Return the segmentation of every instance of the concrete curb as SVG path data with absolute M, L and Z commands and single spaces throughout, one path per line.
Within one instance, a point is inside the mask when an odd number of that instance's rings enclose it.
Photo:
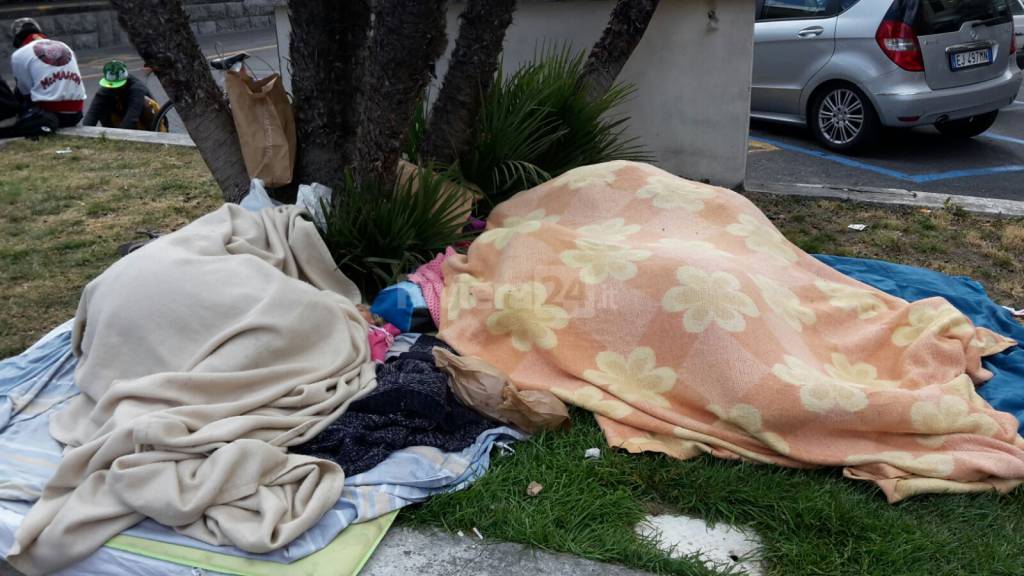
M 195 147 L 194 141 L 186 134 L 161 133 L 137 130 L 97 127 L 89 127 L 80 126 L 58 130 L 58 134 L 68 136 L 91 138 L 106 138 L 112 140 L 190 147 Z
M 1018 201 L 912 191 L 901 189 L 862 187 L 848 187 L 827 185 L 766 183 L 752 182 L 744 186 L 747 191 L 777 195 L 840 199 L 885 205 L 895 205 L 939 209 L 953 205 L 957 206 L 968 212 L 1009 217 L 1024 217 L 1024 202 Z
M 596 562 L 565 554 L 552 553 L 521 545 L 491 540 L 479 540 L 472 534 L 462 537 L 436 530 L 420 530 L 404 527 L 392 527 L 359 574 L 361 576 L 504 576 L 511 574 L 530 576 L 654 576 L 649 573 L 611 564 Z M 0 558 L 0 576 L 24 576 L 5 561 Z M 215 574 L 207 571 L 193 570 L 193 574 Z
M 552 553 L 517 544 L 506 543 L 493 540 L 478 540 L 472 532 L 463 537 L 432 530 L 418 530 L 405 527 L 393 527 L 362 571 L 360 576 L 404 576 L 408 575 L 429 576 L 501 576 L 512 574 L 535 576 L 648 576 L 649 573 L 610 564 L 596 562 L 569 555 Z

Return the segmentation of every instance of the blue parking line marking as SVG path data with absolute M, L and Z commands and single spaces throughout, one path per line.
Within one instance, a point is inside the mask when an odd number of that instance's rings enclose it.
M 1004 166 L 1000 166 L 972 169 L 957 170 L 945 172 L 912 176 L 911 179 L 917 183 L 930 182 L 938 180 L 979 176 L 1004 173 L 1024 171 L 1024 165 L 1008 165 Z
M 756 137 L 755 140 L 767 143 L 782 149 L 796 152 L 829 160 L 852 167 L 866 170 L 896 178 L 903 179 L 907 179 L 909 175 L 899 171 L 878 166 L 873 165 L 843 156 L 834 154 L 821 150 L 807 148 L 768 138 Z
M 918 183 L 932 182 L 940 180 L 972 177 L 1004 173 L 1024 171 L 1024 165 L 1019 164 L 928 173 L 922 174 L 909 174 L 896 170 L 878 166 L 822 150 L 808 148 L 769 138 L 764 138 L 759 136 L 752 139 L 769 144 L 781 149 L 800 153 L 883 175 L 902 180 Z M 986 134 L 984 135 L 999 140 L 1010 141 L 1024 145 L 1024 140 L 992 134 Z
M 982 137 L 991 139 L 1013 143 L 1017 144 L 1024 145 L 1024 139 L 1017 138 L 998 134 L 990 133 L 986 132 L 981 135 Z

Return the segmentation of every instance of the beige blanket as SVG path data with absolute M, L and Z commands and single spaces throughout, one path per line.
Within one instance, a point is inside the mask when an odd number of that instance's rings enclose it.
M 842 466 L 847 476 L 876 482 L 892 502 L 919 493 L 1011 489 L 1024 481 L 1024 444 L 1012 415 L 993 410 L 974 389 L 992 375 L 981 367 L 981 357 L 1012 347 L 1016 343 L 975 325 L 943 299 L 932 298 L 909 304 L 839 274 L 791 244 L 753 204 L 735 192 L 685 180 L 644 164 L 615 162 L 575 169 L 548 183 L 513 197 L 492 211 L 486 232 L 473 242 L 467 255 L 446 259 L 441 337 L 463 354 L 477 356 L 501 368 L 524 390 L 549 390 L 565 401 L 595 412 L 610 444 L 633 452 L 655 451 L 686 459 L 702 453 L 795 467 Z
M 52 420 L 51 433 L 68 448 L 57 471 L 21 526 L 8 560 L 26 573 L 48 573 L 90 554 L 111 537 L 147 516 L 211 544 L 232 544 L 250 552 L 265 552 L 285 545 L 314 524 L 339 499 L 344 472 L 331 462 L 289 453 L 283 448 L 309 440 L 376 384 L 369 357 L 365 324 L 353 303 L 359 300 L 358 290 L 336 267 L 312 224 L 291 206 L 250 213 L 234 205 L 227 205 L 114 264 L 85 288 L 77 313 L 73 345 L 80 359 L 75 379 L 83 393 Z

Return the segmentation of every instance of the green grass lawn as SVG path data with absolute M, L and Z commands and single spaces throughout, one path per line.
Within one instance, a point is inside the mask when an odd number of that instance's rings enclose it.
M 923 496 L 890 506 L 874 485 L 844 479 L 837 470 L 805 471 L 727 461 L 706 457 L 681 462 L 659 455 L 634 455 L 606 450 L 603 436 L 589 413 L 575 411 L 570 433 L 544 433 L 515 446 L 515 455 L 493 458 L 493 467 L 473 488 L 433 500 L 400 516 L 415 525 L 433 525 L 469 533 L 475 526 L 487 537 L 524 543 L 604 561 L 621 563 L 662 573 L 692 575 L 709 573 L 699 562 L 666 560 L 651 544 L 633 537 L 633 525 L 647 513 L 679 513 L 754 529 L 764 543 L 762 554 L 769 574 L 782 576 L 801 575 L 1020 575 L 1024 570 L 1024 489 L 1007 496 L 985 495 Z M 585 449 L 602 446 L 602 459 L 584 460 Z M 527 496 L 526 487 L 533 480 L 545 486 L 537 497 Z
M 575 411 L 571 432 L 542 434 L 517 445 L 514 456 L 495 456 L 492 470 L 470 490 L 432 500 L 401 515 L 402 522 L 468 531 L 476 527 L 487 537 L 531 544 L 542 548 L 672 574 L 714 574 L 695 559 L 669 560 L 649 543 L 633 536 L 633 525 L 647 513 L 682 513 L 754 529 L 765 544 L 761 554 L 769 575 L 1024 575 L 1024 488 L 1010 495 L 925 496 L 890 506 L 872 485 L 845 479 L 835 470 L 799 471 L 703 458 L 682 462 L 655 455 L 630 455 L 605 449 L 603 437 L 589 414 Z M 0 358 L 18 353 L 53 326 L 73 315 L 81 287 L 117 258 L 116 247 L 144 228 L 172 231 L 220 204 L 216 188 L 195 150 L 59 137 L 35 142 L 19 141 L 0 148 Z M 751 196 L 788 236 L 807 251 L 881 258 L 975 277 L 1002 303 L 1024 306 L 1024 221 L 974 216 L 955 210 L 890 209 L 843 202 L 764 196 Z M 585 448 L 603 447 L 601 460 L 583 460 Z M 526 486 L 533 480 L 545 486 L 537 497 L 526 496 Z M 849 223 L 870 224 L 865 232 L 847 231 Z M 59 156 L 54 151 L 69 146 L 73 153 Z
M 73 316 L 81 288 L 117 258 L 116 246 L 138 238 L 136 230 L 147 229 L 170 231 L 219 206 L 220 201 L 216 185 L 194 149 L 58 137 L 36 141 L 17 141 L 0 148 L 0 358 L 19 353 L 52 327 Z M 59 155 L 55 151 L 69 147 L 72 153 Z

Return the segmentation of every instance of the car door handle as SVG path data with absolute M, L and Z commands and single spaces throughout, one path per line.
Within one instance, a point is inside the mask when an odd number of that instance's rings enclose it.
M 796 34 L 800 37 L 805 38 L 815 37 L 820 35 L 824 32 L 824 28 L 820 26 L 813 26 L 802 29 Z

